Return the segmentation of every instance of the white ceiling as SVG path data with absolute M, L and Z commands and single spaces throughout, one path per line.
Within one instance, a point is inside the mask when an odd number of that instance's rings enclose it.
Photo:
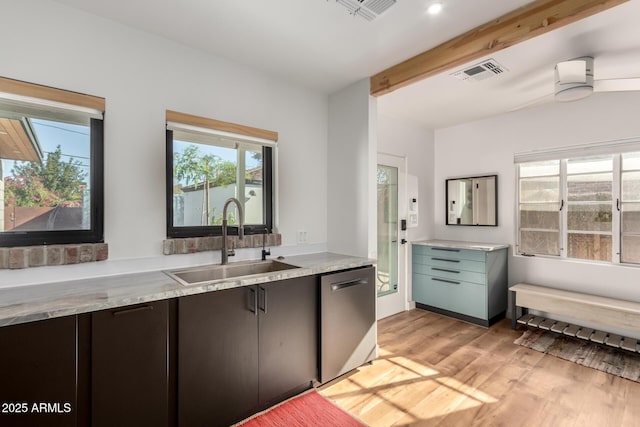
M 333 92 L 437 45 L 463 32 L 527 3 L 532 0 L 443 0 L 447 6 L 437 18 L 427 14 L 425 9 L 436 0 L 400 0 L 372 22 L 349 15 L 344 7 L 330 0 L 57 0 L 55 1 L 153 33 L 209 53 L 251 66 L 328 93 Z
M 381 97 L 378 102 L 378 113 L 423 124 L 427 127 L 437 129 L 488 117 L 524 107 L 535 108 L 546 102 L 553 102 L 554 82 L 554 67 L 556 63 L 583 56 L 594 56 L 594 79 L 640 78 L 640 0 L 633 0 L 598 14 L 490 55 L 495 60 L 507 68 L 508 72 L 489 79 L 471 83 L 456 80 L 450 73 L 467 67 L 465 66 L 424 80 Z M 590 96 L 607 96 L 607 93 L 595 93 Z
M 173 40 L 196 49 L 260 69 L 272 74 L 326 93 L 331 93 L 378 72 L 530 2 L 532 0 L 443 0 L 444 8 L 440 16 L 427 15 L 426 8 L 436 0 L 400 0 L 372 22 L 349 15 L 344 7 L 330 0 L 57 0 L 61 3 Z M 595 78 L 640 76 L 640 39 L 637 28 L 640 11 L 640 0 L 634 0 L 588 19 L 497 53 L 491 56 L 510 70 L 508 74 L 473 84 L 458 81 L 444 73 L 378 98 L 379 113 L 417 122 L 431 128 L 440 128 L 500 113 L 538 99 L 553 90 L 553 66 L 557 61 L 590 54 L 595 56 Z

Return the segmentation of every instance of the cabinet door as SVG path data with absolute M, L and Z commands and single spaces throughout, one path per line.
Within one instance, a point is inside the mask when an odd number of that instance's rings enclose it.
M 144 425 L 169 426 L 168 378 L 169 310 L 169 301 L 165 300 L 144 304 L 124 307 L 92 313 L 92 407 L 92 426 L 139 426 Z
M 317 364 L 318 316 L 317 307 L 318 279 L 315 275 L 276 282 L 259 286 L 259 297 L 260 319 L 259 323 L 260 365 L 259 393 L 261 406 L 263 407 L 310 387 L 312 382 L 317 379 Z
M 0 426 L 76 426 L 78 409 L 76 397 L 77 359 L 77 316 L 69 316 L 0 328 L 0 341 L 2 349 L 0 355 Z
M 178 300 L 178 418 L 180 426 L 228 426 L 255 412 L 258 401 L 258 335 L 256 306 L 256 286 L 250 286 L 183 297 Z

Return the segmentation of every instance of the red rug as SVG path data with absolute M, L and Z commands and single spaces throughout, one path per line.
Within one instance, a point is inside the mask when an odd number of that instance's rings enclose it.
M 359 427 L 366 426 L 322 396 L 314 390 L 297 396 L 276 406 L 243 422 L 239 423 L 238 426 L 247 427 L 334 427 Z

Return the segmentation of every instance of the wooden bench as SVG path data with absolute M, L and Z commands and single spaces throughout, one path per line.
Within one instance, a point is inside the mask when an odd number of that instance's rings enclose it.
M 640 303 L 599 296 L 523 283 L 519 283 L 509 288 L 512 305 L 512 328 L 515 329 L 520 324 L 550 331 L 636 352 L 640 352 L 637 339 L 584 327 L 529 314 L 529 309 L 570 318 L 640 333 Z

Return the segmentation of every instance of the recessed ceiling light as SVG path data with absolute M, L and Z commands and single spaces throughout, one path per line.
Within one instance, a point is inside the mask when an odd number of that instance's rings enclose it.
M 428 7 L 427 12 L 432 15 L 435 15 L 441 12 L 442 8 L 442 3 L 433 3 Z

